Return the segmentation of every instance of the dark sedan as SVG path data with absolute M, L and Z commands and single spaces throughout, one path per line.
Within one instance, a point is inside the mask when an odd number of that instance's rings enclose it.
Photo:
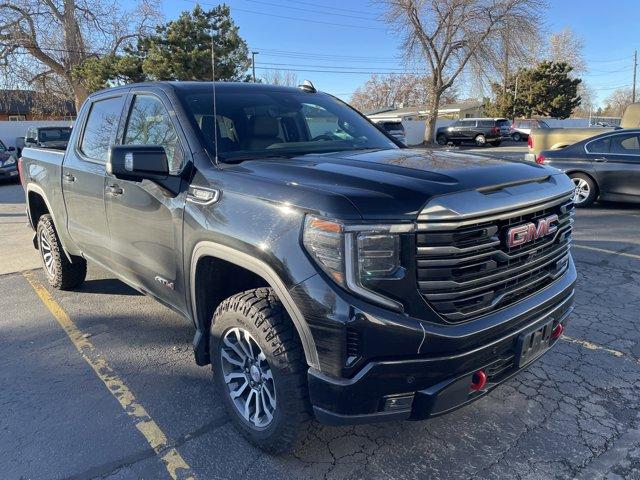
M 17 154 L 14 147 L 6 147 L 2 141 L 0 141 L 0 181 L 7 179 L 17 180 L 19 178 L 18 173 L 17 166 L 17 162 L 16 158 Z
M 586 207 L 598 200 L 640 203 L 640 129 L 626 129 L 605 133 L 589 138 L 559 150 L 545 150 L 537 157 L 536 162 L 558 168 L 566 173 L 573 181 L 576 187 L 574 202 L 577 207 Z

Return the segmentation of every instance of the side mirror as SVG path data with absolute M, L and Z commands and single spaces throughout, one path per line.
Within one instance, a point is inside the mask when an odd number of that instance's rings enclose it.
M 33 138 L 32 137 L 28 137 L 24 139 L 25 143 L 30 143 L 34 144 L 38 142 Z
M 12 152 L 16 151 L 16 148 L 13 146 L 11 146 L 7 148 L 7 151 Z
M 168 161 L 165 150 L 162 146 L 154 145 L 118 145 L 110 147 L 109 156 L 106 167 L 106 171 L 118 179 L 134 181 L 139 182 L 145 179 L 156 181 L 161 181 L 169 178 L 169 170 Z

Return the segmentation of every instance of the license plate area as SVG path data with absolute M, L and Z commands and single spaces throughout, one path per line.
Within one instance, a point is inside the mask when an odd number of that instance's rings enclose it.
M 554 320 L 550 320 L 549 322 L 532 330 L 522 333 L 518 338 L 516 349 L 517 355 L 516 365 L 519 369 L 528 364 L 537 358 L 549 348 L 551 342 Z

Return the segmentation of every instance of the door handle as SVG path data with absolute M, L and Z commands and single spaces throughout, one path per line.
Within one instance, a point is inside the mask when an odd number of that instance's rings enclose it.
M 597 157 L 599 158 L 594 158 L 594 162 L 601 163 L 606 163 L 607 161 L 607 159 L 603 157 Z
M 124 190 L 116 185 L 110 185 L 105 188 L 105 194 L 111 195 L 114 196 L 122 195 L 124 192 Z
M 70 173 L 66 172 L 63 176 L 65 182 L 71 183 L 75 181 L 75 177 Z

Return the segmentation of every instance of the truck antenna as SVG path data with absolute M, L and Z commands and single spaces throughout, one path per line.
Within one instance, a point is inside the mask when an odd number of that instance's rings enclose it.
M 213 118 L 214 140 L 214 159 L 217 166 L 218 163 L 218 137 L 217 133 L 218 129 L 217 121 L 216 98 L 215 64 L 214 36 L 214 30 L 212 26 L 211 31 L 211 56 L 212 78 L 213 108 Z

